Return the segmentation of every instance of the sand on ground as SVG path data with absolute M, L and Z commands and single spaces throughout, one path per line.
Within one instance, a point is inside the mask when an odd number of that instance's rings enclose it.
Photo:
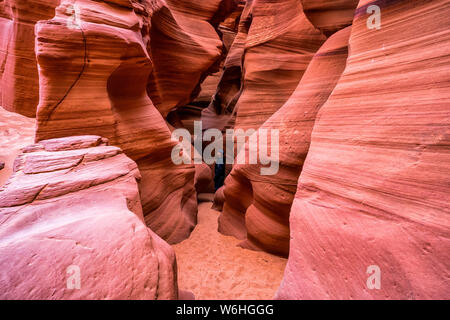
M 212 202 L 199 203 L 198 224 L 189 239 L 173 246 L 176 252 L 178 267 L 178 279 L 179 289 L 193 292 L 197 300 L 264 300 L 273 299 L 282 279 L 287 260 L 267 253 L 248 250 L 237 246 L 240 240 L 220 234 L 217 230 L 218 226 L 217 219 L 220 212 L 211 209 Z
M 5 162 L 5 168 L 0 171 L 0 188 L 6 182 L 11 175 L 13 170 L 13 164 L 15 159 L 20 153 L 22 148 L 23 148 L 34 143 L 35 127 L 36 120 L 31 118 L 26 117 L 16 113 L 9 112 L 0 107 L 0 161 Z

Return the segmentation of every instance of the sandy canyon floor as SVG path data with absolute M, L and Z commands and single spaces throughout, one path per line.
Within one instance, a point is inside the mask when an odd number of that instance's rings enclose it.
M 220 234 L 217 230 L 219 212 L 211 209 L 212 202 L 199 202 L 198 224 L 189 239 L 173 246 L 176 252 L 178 267 L 178 283 L 180 289 L 192 292 L 197 300 L 214 299 L 224 300 L 247 299 L 272 299 L 276 292 L 282 279 L 287 260 L 267 253 L 247 250 L 237 246 L 240 240 Z M 5 162 L 5 168 L 0 171 L 0 187 L 6 182 L 12 173 L 14 161 L 22 148 L 34 142 L 35 120 L 13 113 L 8 112 L 0 107 L 0 161 Z
M 251 251 L 237 246 L 240 240 L 217 233 L 217 220 L 219 212 L 211 209 L 212 202 L 199 203 L 198 224 L 190 238 L 174 246 L 178 264 L 178 281 L 180 289 L 191 291 L 195 296 L 197 300 L 226 300 L 241 299 L 245 300 L 252 299 L 272 299 L 280 285 L 287 260 L 264 252 Z

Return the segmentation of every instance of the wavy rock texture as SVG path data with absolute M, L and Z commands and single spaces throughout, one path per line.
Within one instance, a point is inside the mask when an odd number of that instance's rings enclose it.
M 314 54 L 327 38 L 310 23 L 303 12 L 302 3 L 297 0 L 283 0 L 274 2 L 270 0 L 259 0 L 252 4 L 249 30 L 245 43 L 245 52 L 243 66 L 243 89 L 235 108 L 237 113 L 235 128 L 250 129 L 257 129 L 288 100 L 296 88 Z
M 278 299 L 448 299 L 450 295 L 449 275 L 450 249 L 449 189 L 450 171 L 450 72 L 450 30 L 449 25 L 450 5 L 449 1 L 361 1 L 356 12 L 350 40 L 351 51 L 346 69 L 329 100 L 321 109 L 313 131 L 311 146 L 299 182 L 297 194 L 291 210 L 291 250 L 285 276 L 277 295 Z M 365 24 L 369 16 L 366 12 L 368 6 L 374 4 L 381 8 L 381 29 L 368 29 Z M 366 272 L 370 265 L 379 266 L 381 273 L 381 288 L 370 290 L 366 286 L 369 276 Z
M 35 124 L 35 120 L 13 112 L 9 112 L 0 107 L 0 162 L 4 162 L 4 167 L 0 174 L 0 187 L 8 180 L 13 171 L 13 164 L 16 157 L 21 153 L 21 149 L 29 145 L 34 143 Z
M 54 16 L 54 9 L 59 4 L 60 0 L 2 0 L 0 3 L 0 106 L 3 106 L 6 110 L 16 112 L 29 117 L 35 117 L 36 113 L 36 109 L 39 101 L 39 81 L 34 46 L 34 26 L 37 21 L 48 19 Z
M 285 105 L 262 125 L 260 129 L 279 130 L 279 172 L 274 175 L 260 176 L 261 165 L 236 164 L 226 182 L 225 191 L 225 204 L 220 220 L 220 231 L 231 234 L 247 240 L 240 245 L 245 247 L 264 250 L 273 253 L 287 256 L 289 252 L 289 214 L 296 190 L 298 178 L 309 148 L 311 134 L 317 113 L 320 108 L 327 100 L 344 70 L 347 57 L 347 46 L 351 28 L 349 27 L 330 37 L 314 56 L 310 64 L 296 90 Z M 246 147 L 242 152 L 248 152 L 248 143 Z M 241 190 L 246 190 L 245 197 Z
M 174 108 L 183 106 L 194 100 L 200 91 L 200 85 L 208 74 L 218 71 L 223 52 L 223 44 L 216 29 L 221 21 L 232 12 L 237 4 L 235 0 L 158 0 L 151 21 L 151 54 L 154 64 L 154 71 L 151 76 L 148 86 L 148 92 L 150 97 L 164 117 Z
M 42 141 L 38 144 L 27 147 L 15 161 L 15 172 L 9 181 L 0 191 L 0 266 L 2 270 L 0 281 L 0 298 L 5 299 L 176 299 L 178 294 L 176 279 L 176 263 L 173 249 L 144 225 L 138 185 L 140 175 L 136 164 L 122 153 L 119 148 L 106 145 L 105 139 L 95 136 L 83 136 Z M 74 267 L 79 268 L 80 284 L 79 290 L 71 289 L 78 283 L 73 277 L 77 271 Z
M 66 13 L 72 1 L 62 1 L 54 19 L 40 22 L 36 27 L 37 41 L 37 55 L 40 73 L 41 94 L 37 117 L 38 122 L 36 136 L 37 141 L 74 135 L 91 134 L 108 138 L 111 144 L 120 147 L 128 157 L 136 161 L 142 174 L 141 189 L 141 198 L 147 225 L 167 242 L 176 243 L 188 237 L 196 222 L 197 207 L 194 180 L 195 169 L 193 165 L 175 166 L 171 159 L 171 152 L 176 142 L 171 141 L 171 133 L 164 119 L 152 103 L 146 92 L 147 79 L 152 70 L 152 63 L 149 55 L 151 3 L 123 0 L 114 2 L 78 1 L 79 19 L 79 28 L 70 28 L 68 23 L 73 23 L 73 18 Z

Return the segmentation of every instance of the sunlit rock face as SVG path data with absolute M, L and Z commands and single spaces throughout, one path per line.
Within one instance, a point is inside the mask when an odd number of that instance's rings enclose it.
M 241 164 L 234 165 L 231 175 L 226 179 L 225 194 L 225 205 L 220 220 L 220 230 L 225 233 L 230 233 L 245 240 L 242 246 L 254 249 L 258 249 L 285 256 L 289 255 L 289 213 L 296 189 L 299 175 L 309 148 L 311 134 L 316 116 L 320 108 L 327 100 L 333 90 L 345 67 L 347 56 L 347 46 L 351 28 L 349 27 L 330 37 L 314 56 L 297 88 L 284 106 L 267 120 L 260 128 L 279 131 L 279 171 L 273 175 L 261 176 L 261 165 Z M 242 152 L 248 153 L 249 149 L 248 144 Z
M 449 182 L 450 176 L 450 111 L 448 103 L 450 97 L 449 10 L 448 1 L 361 1 L 356 12 L 350 39 L 350 53 L 346 69 L 330 98 L 320 110 L 313 131 L 311 145 L 300 178 L 290 217 L 291 241 L 289 260 L 283 281 L 277 295 L 278 299 L 448 299 L 450 295 L 448 280 L 450 257 Z M 374 4 L 381 8 L 381 29 L 368 29 L 367 24 L 367 7 Z
M 3 274 L 0 280 L 0 298 L 5 299 L 176 299 L 178 295 L 175 256 L 171 247 L 145 226 L 139 194 L 139 182 L 141 178 L 137 165 L 117 147 L 107 145 L 106 139 L 96 136 L 81 136 L 43 141 L 25 148 L 16 160 L 13 176 L 0 191 L 0 266 Z
M 125 0 L 110 2 L 84 1 L 77 3 L 77 15 L 73 15 L 73 1 L 62 1 L 53 19 L 39 22 L 36 28 L 37 41 L 36 48 L 40 74 L 40 101 L 37 114 L 36 141 L 75 135 L 90 134 L 107 137 L 111 144 L 120 147 L 126 155 L 137 162 L 142 176 L 141 187 L 141 198 L 146 223 L 155 232 L 170 243 L 176 243 L 188 237 L 196 222 L 197 207 L 194 180 L 195 169 L 193 165 L 174 165 L 171 159 L 171 151 L 177 142 L 171 140 L 171 133 L 164 119 L 147 95 L 147 81 L 152 70 L 152 62 L 149 53 L 152 8 L 157 4 L 149 1 L 132 1 Z
M 3 106 L 6 110 L 16 112 L 29 117 L 35 117 L 37 107 L 39 100 L 39 83 L 37 66 L 34 47 L 34 26 L 37 21 L 48 19 L 54 16 L 54 9 L 59 4 L 60 0 L 2 0 L 0 3 L 0 106 Z

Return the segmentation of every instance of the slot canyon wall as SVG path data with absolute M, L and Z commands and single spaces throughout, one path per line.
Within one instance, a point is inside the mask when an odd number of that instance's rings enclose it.
M 309 152 L 301 174 L 290 216 L 291 244 L 289 259 L 284 279 L 276 297 L 283 299 L 448 299 L 450 295 L 448 279 L 450 267 L 449 215 L 450 147 L 450 58 L 449 1 L 360 1 L 356 11 L 349 43 L 351 49 L 346 68 L 333 93 L 320 110 L 313 130 Z M 367 7 L 373 4 L 379 5 L 382 11 L 382 27 L 378 30 L 370 30 L 366 27 Z M 366 286 L 367 268 L 376 265 L 382 273 L 381 288 L 372 291 Z M 417 29 L 416 25 L 428 25 Z
M 0 265 L 3 271 L 13 267 L 17 272 L 2 273 L 0 283 L 1 299 L 177 299 L 176 264 L 173 249 L 145 225 L 140 201 L 138 182 L 141 178 L 136 164 L 117 147 L 108 146 L 106 139 L 96 136 L 81 136 L 47 140 L 25 148 L 16 160 L 14 174 L 0 192 Z M 78 272 L 82 275 L 82 283 L 70 283 L 65 271 Z
M 221 232 L 244 240 L 243 247 L 260 249 L 288 257 L 289 249 L 289 214 L 302 164 L 309 147 L 310 134 L 316 113 L 333 89 L 343 70 L 347 56 L 347 40 L 350 28 L 328 39 L 321 29 L 322 25 L 314 26 L 303 12 L 301 3 L 297 1 L 282 1 L 283 6 L 279 3 L 256 1 L 251 8 L 252 16 L 249 34 L 245 41 L 246 50 L 244 57 L 243 76 L 244 87 L 235 106 L 236 119 L 235 129 L 276 129 L 280 130 L 279 151 L 279 163 L 280 169 L 276 175 L 260 176 L 260 166 L 251 164 L 235 165 L 226 181 L 223 211 L 219 221 Z M 327 24 L 326 30 L 328 34 L 352 23 L 348 16 L 344 24 L 341 20 L 334 25 Z M 333 10 L 330 3 L 323 3 L 319 16 Z M 356 1 L 346 1 L 343 7 L 356 5 Z M 280 25 L 267 27 L 269 21 L 278 21 Z M 296 13 L 295 18 L 284 15 Z M 248 145 L 243 151 L 248 153 Z
M 441 0 L 55 0 L 0 0 L 0 107 L 35 119 L 35 144 L 25 147 L 16 158 L 9 180 L 0 189 L 0 269 L 9 271 L 0 278 L 0 298 L 14 299 L 178 299 L 177 264 L 173 246 L 189 238 L 197 223 L 199 194 L 213 193 L 214 164 L 173 164 L 172 151 L 179 142 L 171 137 L 174 130 L 182 127 L 193 133 L 194 121 L 202 121 L 203 129 L 238 130 L 234 138 L 247 137 L 243 149 L 233 149 L 235 160 L 251 152 L 250 136 L 260 142 L 259 148 L 272 146 L 258 130 L 278 130 L 278 171 L 272 175 L 261 175 L 262 164 L 226 164 L 226 184 L 214 193 L 214 206 L 218 211 L 218 232 L 239 239 L 241 247 L 287 258 L 287 266 L 275 299 L 450 299 L 450 106 L 450 0 Z M 81 291 L 66 290 L 66 268 L 79 265 L 90 280 Z M 381 287 L 374 290 L 368 286 L 368 270 L 375 266 L 382 274 Z M 373 6 L 381 8 L 379 29 L 368 26 Z M 107 286 L 100 280 L 110 278 L 115 286 Z M 100 274 L 96 266 L 108 265 Z
M 28 117 L 35 117 L 37 107 L 39 100 L 39 80 L 34 48 L 35 46 L 34 26 L 37 21 L 49 19 L 54 16 L 54 10 L 58 5 L 61 0 L 35 0 L 31 1 L 15 0 L 2 0 L 0 3 L 0 105 L 7 110 L 19 113 Z

